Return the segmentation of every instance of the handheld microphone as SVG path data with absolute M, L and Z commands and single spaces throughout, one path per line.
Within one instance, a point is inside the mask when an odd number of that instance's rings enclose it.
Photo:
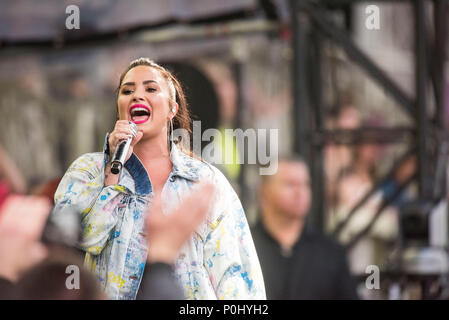
M 133 137 L 131 135 L 127 140 L 122 142 L 116 147 L 111 163 L 111 173 L 114 174 L 119 174 L 121 170 L 124 165 L 126 157 L 128 153 L 131 142 Z M 135 136 L 137 133 L 137 127 L 133 122 L 129 121 Z

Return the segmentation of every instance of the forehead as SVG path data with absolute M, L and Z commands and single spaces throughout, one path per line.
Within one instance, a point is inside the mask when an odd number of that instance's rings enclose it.
M 122 83 L 131 82 L 135 82 L 137 83 L 148 80 L 153 80 L 159 83 L 165 82 L 163 77 L 160 71 L 152 67 L 148 66 L 137 66 L 128 71 L 123 79 Z
M 274 178 L 281 181 L 288 180 L 294 180 L 309 181 L 309 173 L 307 168 L 304 164 L 299 162 L 281 161 L 278 166 L 278 172 L 275 174 Z

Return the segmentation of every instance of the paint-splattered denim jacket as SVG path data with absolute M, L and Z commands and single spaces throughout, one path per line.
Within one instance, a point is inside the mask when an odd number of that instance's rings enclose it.
M 104 166 L 109 160 L 108 146 L 106 142 L 104 152 L 85 154 L 74 161 L 65 174 L 55 194 L 55 208 L 52 215 L 64 214 L 64 208 L 76 209 L 81 215 L 82 240 L 80 246 L 86 253 L 85 261 L 87 266 L 96 273 L 102 287 L 111 299 L 135 299 L 141 280 L 147 257 L 147 243 L 144 236 L 144 224 L 146 209 L 153 196 L 152 186 L 146 170 L 136 155 L 132 154 L 122 171 L 117 185 L 104 186 Z M 163 211 L 165 215 L 185 197 L 191 187 L 198 181 L 212 180 L 217 190 L 211 209 L 206 219 L 184 246 L 174 264 L 174 273 L 184 291 L 186 299 L 266 299 L 262 273 L 245 214 L 238 197 L 223 174 L 213 166 L 184 154 L 174 145 L 171 152 L 172 170 L 162 190 Z

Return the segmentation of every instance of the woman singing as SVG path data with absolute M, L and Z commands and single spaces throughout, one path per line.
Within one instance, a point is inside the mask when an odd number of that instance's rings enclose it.
M 82 239 L 79 246 L 86 252 L 86 263 L 97 275 L 102 286 L 111 299 L 135 299 L 147 260 L 148 248 L 145 239 L 144 220 L 148 205 L 156 195 L 161 195 L 164 213 L 178 205 L 194 186 L 201 182 L 212 181 L 216 191 L 206 219 L 180 251 L 174 265 L 174 273 L 187 299 L 265 299 L 265 290 L 261 270 L 244 211 L 236 194 L 222 173 L 210 164 L 192 157 L 186 149 L 172 139 L 174 129 L 180 128 L 190 132 L 191 121 L 182 88 L 177 79 L 166 69 L 145 57 L 132 61 L 120 78 L 117 100 L 118 120 L 113 131 L 106 136 L 104 152 L 85 154 L 75 160 L 65 174 L 56 192 L 54 216 L 60 215 L 68 208 L 77 210 L 81 215 Z M 112 174 L 110 161 L 118 144 L 131 136 L 133 137 L 125 165 L 120 174 Z M 137 133 L 132 131 L 128 120 L 137 125 Z

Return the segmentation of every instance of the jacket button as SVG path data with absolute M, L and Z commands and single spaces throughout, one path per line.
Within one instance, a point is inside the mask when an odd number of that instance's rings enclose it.
M 174 182 L 175 181 L 175 177 L 173 176 L 171 177 L 170 178 L 170 182 Z

